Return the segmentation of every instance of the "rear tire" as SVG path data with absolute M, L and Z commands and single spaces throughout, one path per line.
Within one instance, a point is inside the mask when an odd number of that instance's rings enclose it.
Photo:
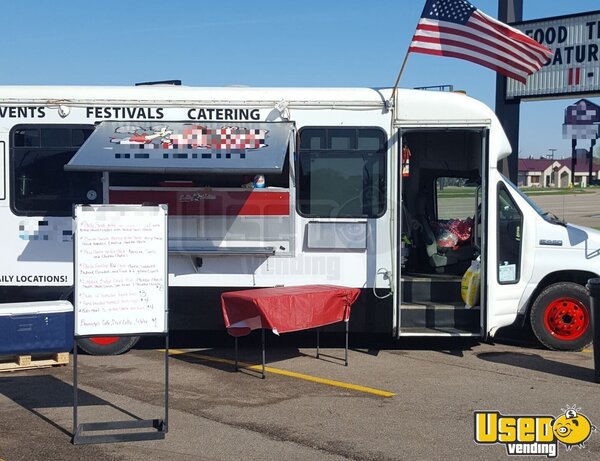
M 79 349 L 91 355 L 118 355 L 129 351 L 138 341 L 140 337 L 137 336 L 133 337 L 114 337 L 80 338 L 76 341 Z
M 561 282 L 547 286 L 538 296 L 531 307 L 530 320 L 533 331 L 540 342 L 549 349 L 569 351 L 577 351 L 587 346 L 592 340 L 591 312 L 589 296 L 587 290 L 581 285 L 571 282 Z

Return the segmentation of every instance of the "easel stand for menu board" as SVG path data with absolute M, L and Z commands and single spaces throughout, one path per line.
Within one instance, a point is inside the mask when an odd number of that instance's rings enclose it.
M 74 395 L 72 444 L 89 444 L 164 439 L 168 429 L 169 370 L 168 365 L 169 349 L 167 295 L 167 205 L 150 206 L 132 205 L 78 205 L 74 208 L 75 228 L 74 240 L 75 296 L 75 339 L 86 338 L 149 336 L 163 336 L 165 341 L 164 372 L 164 414 L 162 418 L 150 419 L 140 419 L 128 412 L 131 420 L 79 423 L 79 404 L 78 393 L 79 379 L 77 347 L 73 350 L 73 381 Z
M 107 443 L 164 439 L 168 431 L 169 377 L 168 361 L 169 355 L 169 337 L 167 332 L 164 336 L 165 342 L 164 367 L 165 380 L 164 393 L 164 415 L 162 419 L 136 419 L 121 421 L 113 421 L 86 423 L 78 424 L 78 361 L 77 346 L 74 347 L 73 356 L 73 386 L 74 390 L 73 407 L 73 436 L 72 441 L 73 445 Z M 120 430 L 132 432 L 115 432 Z

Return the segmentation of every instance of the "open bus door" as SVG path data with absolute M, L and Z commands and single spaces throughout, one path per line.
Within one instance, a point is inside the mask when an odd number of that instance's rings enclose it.
M 487 270 L 488 202 L 488 126 L 473 126 L 401 127 L 398 136 L 399 142 L 395 167 L 394 195 L 397 206 L 397 218 L 395 222 L 394 336 L 430 336 L 485 337 L 489 327 L 485 285 Z M 461 286 L 463 276 L 476 260 L 479 264 L 480 288 L 479 295 L 470 306 L 462 299 Z M 403 174 L 402 167 L 403 150 L 408 148 L 411 152 L 409 175 Z M 452 243 L 445 242 L 442 235 L 448 228 Z
M 486 240 L 488 257 L 485 283 L 488 288 L 484 301 L 488 307 L 484 325 L 486 333 L 493 334 L 500 328 L 513 323 L 516 315 L 516 303 L 518 303 L 533 272 L 534 267 L 534 246 L 535 235 L 533 217 L 525 213 L 526 203 L 517 188 L 498 172 L 498 170 L 490 171 L 490 178 L 488 183 L 487 220 L 488 236 Z

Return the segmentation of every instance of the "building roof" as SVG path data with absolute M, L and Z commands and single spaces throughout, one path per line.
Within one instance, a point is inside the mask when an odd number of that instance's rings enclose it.
M 589 172 L 589 164 L 588 159 L 582 158 L 578 158 L 575 167 L 575 173 L 585 173 Z M 562 165 L 566 166 L 571 170 L 571 158 L 564 158 L 556 160 Z M 592 164 L 592 172 L 596 172 L 600 171 L 600 164 Z
M 561 167 L 566 166 L 570 171 L 571 167 L 571 157 L 553 160 L 551 159 L 518 159 L 518 171 L 523 173 L 530 172 L 541 172 L 545 170 L 555 162 L 559 163 Z M 578 157 L 575 169 L 575 173 L 585 173 L 589 172 L 589 164 L 587 158 Z M 592 171 L 596 172 L 600 171 L 600 164 L 594 163 L 592 166 Z
M 547 159 L 518 159 L 518 171 L 521 172 L 538 171 L 540 172 L 545 170 L 551 165 L 555 162 L 555 160 Z

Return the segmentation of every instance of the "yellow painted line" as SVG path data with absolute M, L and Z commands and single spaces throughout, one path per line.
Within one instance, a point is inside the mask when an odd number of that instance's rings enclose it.
M 274 374 L 290 377 L 307 381 L 356 391 L 370 394 L 382 397 L 391 397 L 397 395 L 391 392 L 345 382 L 327 379 L 301 373 L 294 372 L 266 366 L 264 371 Z M 175 349 L 170 349 L 170 355 L 185 355 L 202 360 L 219 363 L 228 364 L 234 366 L 236 361 L 201 354 L 193 352 Z M 238 362 L 238 367 L 258 371 L 262 371 L 262 365 L 254 365 L 242 362 Z
M 594 352 L 591 350 L 593 349 L 585 348 L 587 349 L 582 349 L 582 351 L 580 352 L 590 353 Z

